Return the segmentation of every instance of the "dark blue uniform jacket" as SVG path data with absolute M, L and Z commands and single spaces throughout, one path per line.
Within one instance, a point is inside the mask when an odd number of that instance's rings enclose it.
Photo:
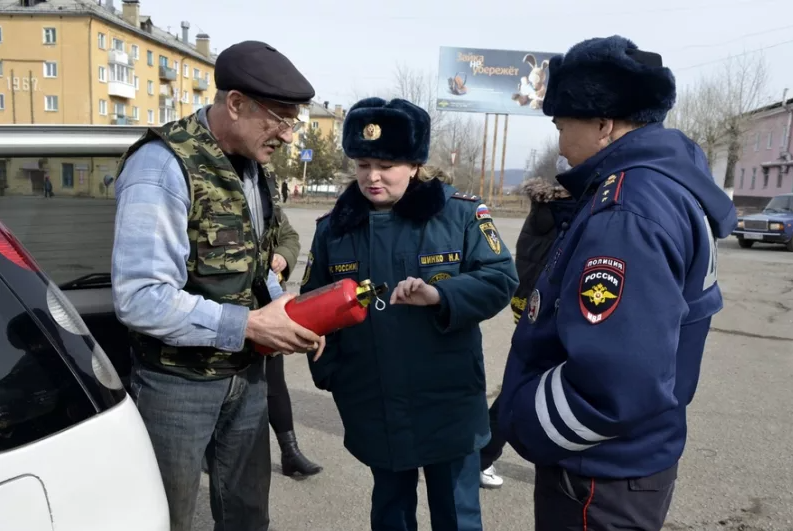
M 435 180 L 414 183 L 391 211 L 373 211 L 355 182 L 339 198 L 331 214 L 319 219 L 301 290 L 302 294 L 346 277 L 388 284 L 389 292 L 381 297 L 388 305 L 380 312 L 371 305 L 366 322 L 328 335 L 326 351 L 316 363 L 308 359 L 315 386 L 332 392 L 345 429 L 345 446 L 358 459 L 368 466 L 393 470 L 406 470 L 462 457 L 483 447 L 490 438 L 480 322 L 493 317 L 507 306 L 517 285 L 517 275 L 510 251 L 502 241 L 484 205 L 477 199 L 462 196 L 452 187 Z M 441 306 L 423 307 L 389 304 L 392 289 L 408 277 L 420 277 L 437 288 L 441 297 Z
M 584 163 L 556 178 L 580 202 L 573 222 L 561 231 L 514 335 L 501 390 L 500 429 L 519 455 L 538 465 L 557 464 L 574 473 L 592 477 L 627 478 L 650 475 L 675 465 L 683 451 L 686 437 L 686 409 L 696 390 L 704 347 L 712 316 L 722 308 L 722 296 L 717 281 L 717 239 L 728 236 L 736 224 L 736 213 L 730 198 L 714 184 L 701 149 L 683 134 L 656 123 L 627 134 Z

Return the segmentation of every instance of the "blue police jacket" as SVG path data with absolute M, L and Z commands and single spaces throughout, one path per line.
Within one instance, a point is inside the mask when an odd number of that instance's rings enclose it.
M 686 437 L 686 408 L 693 398 L 712 316 L 722 308 L 722 296 L 717 281 L 717 239 L 728 236 L 737 223 L 732 200 L 713 182 L 702 149 L 680 132 L 655 123 L 630 132 L 582 164 L 556 177 L 580 204 L 571 224 L 563 224 L 548 261 L 515 331 L 503 379 L 498 424 L 509 444 L 525 459 L 539 465 L 558 465 L 578 475 L 603 478 L 630 478 L 651 475 L 673 466 L 682 454 Z
M 478 199 L 457 193 L 453 187 L 436 180 L 412 183 L 405 194 L 390 211 L 374 211 L 354 182 L 339 198 L 331 213 L 319 219 L 301 288 L 301 294 L 345 278 L 388 284 L 389 292 L 381 297 L 387 306 L 380 312 L 371 304 L 365 322 L 327 335 L 326 351 L 316 363 L 309 354 L 309 366 L 316 386 L 332 393 L 345 429 L 344 444 L 354 457 L 370 467 L 404 470 L 456 459 L 481 449 L 490 439 L 485 372 L 479 323 L 494 316 L 507 306 L 518 282 L 512 255 L 500 236 L 486 206 Z M 421 278 L 438 289 L 442 301 L 434 308 L 389 304 L 391 293 L 398 283 L 408 277 Z

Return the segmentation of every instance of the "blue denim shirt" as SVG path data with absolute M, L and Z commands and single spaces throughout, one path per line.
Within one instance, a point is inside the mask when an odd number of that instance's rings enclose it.
M 171 346 L 206 346 L 233 352 L 241 350 L 244 343 L 249 309 L 242 306 L 218 303 L 183 291 L 188 276 L 186 265 L 189 253 L 187 222 L 191 205 L 188 187 L 176 158 L 160 140 L 145 145 L 129 158 L 116 184 L 117 209 L 111 274 L 114 305 L 118 319 L 129 328 L 159 339 Z M 257 184 L 258 176 L 254 162 L 242 181 L 245 195 L 251 208 L 257 233 L 263 231 L 263 218 Z M 270 270 L 267 283 L 271 296 L 283 294 L 274 273 Z M 199 111 L 198 119 L 207 126 L 206 107 Z

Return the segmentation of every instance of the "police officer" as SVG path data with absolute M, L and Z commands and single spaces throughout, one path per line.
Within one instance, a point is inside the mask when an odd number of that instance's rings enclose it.
M 426 111 L 405 100 L 372 98 L 357 102 L 348 112 L 343 131 L 343 149 L 356 165 L 356 180 L 342 193 L 332 211 L 319 219 L 300 292 L 313 290 L 345 278 L 388 285 L 392 292 L 371 308 L 365 323 L 330 334 L 324 355 L 309 364 L 316 387 L 331 391 L 345 428 L 345 447 L 360 461 L 371 468 L 374 480 L 371 516 L 372 530 L 416 530 L 418 468 L 424 469 L 433 530 L 473 531 L 482 529 L 479 501 L 479 451 L 490 439 L 480 324 L 506 308 L 518 281 L 512 256 L 500 237 L 486 205 L 480 199 L 456 192 L 442 173 L 426 168 L 430 139 L 430 118 Z
M 736 224 L 736 212 L 728 196 L 713 183 L 702 149 L 679 131 L 664 128 L 662 122 L 675 100 L 675 79 L 658 54 L 641 50 L 628 39 L 617 36 L 583 41 L 550 61 L 549 84 L 543 108 L 558 127 L 560 152 L 574 167 L 556 177 L 578 203 L 572 223 L 562 225 L 545 269 L 529 298 L 528 306 L 515 331 L 503 381 L 499 422 L 507 441 L 525 459 L 535 464 L 535 527 L 538 531 L 627 529 L 660 531 L 669 508 L 686 436 L 686 408 L 693 398 L 712 316 L 722 308 L 722 297 L 717 280 L 717 239 L 728 236 Z
M 246 531 L 261 531 L 269 528 L 270 453 L 264 361 L 253 349 L 254 341 L 282 352 L 304 352 L 322 348 L 322 338 L 290 320 L 283 307 L 292 295 L 270 302 L 265 281 L 273 254 L 273 236 L 279 227 L 272 204 L 277 192 L 267 185 L 262 166 L 282 143 L 291 143 L 299 104 L 310 102 L 315 90 L 287 58 L 266 43 L 247 41 L 224 50 L 216 60 L 215 80 L 218 91 L 214 104 L 180 120 L 147 131 L 120 161 L 116 190 L 118 204 L 112 270 L 114 303 L 119 320 L 130 328 L 132 348 L 131 392 L 152 439 L 169 503 L 172 531 L 190 530 L 200 479 L 202 455 L 207 454 L 213 515 L 218 528 Z

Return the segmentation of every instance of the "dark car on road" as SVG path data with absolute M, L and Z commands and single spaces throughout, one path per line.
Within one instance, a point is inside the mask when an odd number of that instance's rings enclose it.
M 740 247 L 745 248 L 750 248 L 756 243 L 762 243 L 784 245 L 788 251 L 793 251 L 793 193 L 776 196 L 771 199 L 760 213 L 753 214 L 739 217 L 738 225 L 732 234 L 737 237 Z

